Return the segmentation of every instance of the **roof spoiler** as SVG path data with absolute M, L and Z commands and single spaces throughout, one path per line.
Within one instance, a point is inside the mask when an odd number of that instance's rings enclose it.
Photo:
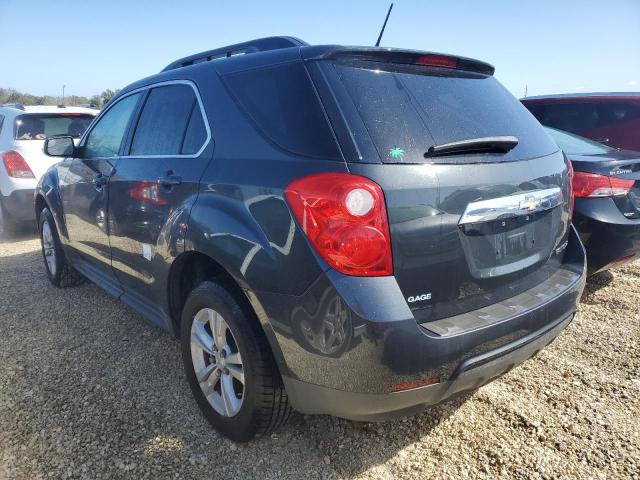
M 235 55 L 282 49 L 292 47 L 307 46 L 307 43 L 294 37 L 282 36 L 276 36 L 274 37 L 267 37 L 227 46 L 199 53 L 176 60 L 162 70 L 163 72 L 187 66 L 220 58 L 230 57 Z
M 386 62 L 399 64 L 420 65 L 430 67 L 437 67 L 454 69 L 475 72 L 487 75 L 493 75 L 495 71 L 494 67 L 487 63 L 473 59 L 445 54 L 419 51 L 385 48 L 363 47 L 361 48 L 346 48 L 333 50 L 319 55 L 315 59 L 346 59 L 366 61 Z

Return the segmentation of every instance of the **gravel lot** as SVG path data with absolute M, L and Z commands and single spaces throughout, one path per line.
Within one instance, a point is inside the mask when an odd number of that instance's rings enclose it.
M 640 478 L 640 263 L 598 276 L 589 282 L 577 317 L 560 338 L 542 353 L 494 383 L 465 398 L 403 420 L 380 424 L 356 424 L 333 417 L 298 417 L 275 435 L 244 445 L 236 445 L 212 431 L 193 402 L 182 370 L 178 342 L 91 284 L 67 290 L 54 289 L 45 278 L 37 240 L 26 238 L 0 245 L 0 478 L 461 478 Z

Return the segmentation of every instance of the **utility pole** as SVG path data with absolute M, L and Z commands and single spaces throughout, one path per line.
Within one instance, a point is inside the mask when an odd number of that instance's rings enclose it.
M 63 84 L 62 89 L 62 105 L 64 105 L 65 97 L 65 91 L 66 85 Z
M 524 96 L 526 99 L 528 92 L 528 86 L 526 83 L 524 92 Z

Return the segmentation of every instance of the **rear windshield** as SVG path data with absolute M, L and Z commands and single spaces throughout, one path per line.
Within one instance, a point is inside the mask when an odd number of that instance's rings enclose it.
M 336 63 L 332 67 L 348 93 L 383 162 L 390 163 L 419 163 L 433 160 L 423 158 L 430 147 L 468 139 L 499 136 L 516 136 L 519 141 L 518 145 L 507 154 L 475 155 L 473 161 L 506 161 L 532 158 L 550 154 L 558 150 L 534 117 L 497 81 L 491 76 L 466 72 L 384 63 Z M 435 160 L 440 163 L 456 160 L 452 157 L 441 157 Z
M 552 128 L 546 127 L 545 129 L 563 151 L 567 154 L 586 155 L 605 154 L 615 151 L 615 149 L 603 144 L 568 132 Z
M 69 114 L 29 114 L 21 115 L 16 118 L 15 129 L 15 140 L 42 140 L 47 137 L 57 135 L 69 135 L 75 138 L 80 138 L 93 119 L 93 115 L 67 113 Z

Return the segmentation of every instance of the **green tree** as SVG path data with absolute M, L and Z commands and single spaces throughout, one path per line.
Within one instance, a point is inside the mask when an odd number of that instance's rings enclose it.
M 119 92 L 119 89 L 114 90 L 116 91 L 109 89 L 105 89 L 101 94 L 102 101 L 102 105 L 106 105 L 107 102 L 114 96 Z

